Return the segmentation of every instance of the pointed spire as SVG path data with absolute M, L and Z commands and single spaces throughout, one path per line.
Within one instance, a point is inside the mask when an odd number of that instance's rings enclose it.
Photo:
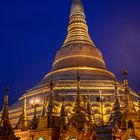
M 9 87 L 7 86 L 5 90 L 5 92 L 4 103 L 2 113 L 1 121 L 0 125 L 1 123 L 0 130 L 0 136 L 2 136 L 2 139 L 9 139 L 13 140 L 16 139 L 15 134 L 14 136 L 14 132 L 9 120 L 9 116 L 8 105 L 8 99 Z
M 53 91 L 54 85 L 53 81 L 51 81 L 49 87 L 50 85 L 50 93 L 48 107 L 48 114 L 47 112 L 48 116 L 50 116 L 54 115 L 55 111 L 54 113 L 54 98 Z
M 84 8 L 82 3 L 81 0 L 73 0 L 73 2 L 71 8 L 71 14 L 73 14 L 77 12 L 84 12 Z
M 76 102 L 76 106 L 80 106 L 81 104 L 82 98 L 80 94 L 80 78 L 78 68 L 77 71 L 77 78 L 76 76 L 77 80 L 77 93 Z
M 81 99 L 82 101 L 81 97 L 82 98 L 80 94 L 80 78 L 78 68 L 77 71 L 77 78 L 76 76 L 77 80 L 77 93 L 76 104 L 78 107 L 81 103 Z
M 95 46 L 90 37 L 88 31 L 88 26 L 87 26 L 85 17 L 84 10 L 81 0 L 73 0 L 73 2 L 71 7 L 70 22 L 69 20 L 68 34 L 65 41 L 64 42 L 63 47 L 64 47 L 71 44 L 87 44 L 91 46 L 92 46 L 96 47 Z
M 64 97 L 62 100 L 62 104 L 60 114 L 60 121 L 61 125 L 65 126 L 67 123 L 67 114 L 64 101 Z
M 24 97 L 23 102 L 23 106 L 22 113 L 20 117 L 17 125 L 16 126 L 17 129 L 21 129 L 23 131 L 29 129 L 28 119 L 27 112 L 27 105 L 26 107 L 27 102 L 26 97 Z
M 46 105 L 46 97 L 44 92 L 44 101 L 42 106 L 42 110 L 39 120 L 37 130 L 44 130 L 48 128 L 48 122 L 47 118 Z
M 23 108 L 23 112 L 24 122 L 24 126 L 27 127 L 27 123 L 28 119 L 27 114 L 27 101 L 26 97 L 24 97 Z
M 52 117 L 55 116 L 55 112 L 54 108 L 55 104 L 54 106 L 54 99 L 53 90 L 54 84 L 52 80 L 50 83 L 50 94 L 48 106 L 48 110 L 47 114 L 48 118 L 48 128 L 53 128 L 53 126 Z
M 119 99 L 119 95 L 118 84 L 119 83 L 115 82 L 115 98 L 116 96 L 115 100 L 116 99 L 114 104 L 111 116 L 111 122 L 112 120 L 111 124 L 114 125 L 118 122 L 120 122 L 122 117 L 121 109 Z
M 130 96 L 130 92 L 128 84 L 128 78 L 127 80 L 128 74 L 128 72 L 126 68 L 125 67 L 122 73 L 123 77 L 124 91 L 124 92 L 126 96 L 125 109 L 126 113 L 127 111 L 131 111 L 135 108 L 133 108 L 133 104 Z
M 9 118 L 8 105 L 8 99 L 9 87 L 7 86 L 5 90 L 4 104 L 3 107 L 1 121 L 1 126 L 3 126 L 7 123 L 9 123 Z
M 126 68 L 125 66 L 122 72 L 124 82 L 124 86 L 127 86 L 128 88 L 128 78 L 127 80 L 128 74 L 128 70 Z
M 80 92 L 80 78 L 78 68 L 77 71 L 77 78 L 76 76 L 77 80 L 77 90 L 76 97 L 76 101 L 74 109 L 75 112 L 79 112 L 83 110 L 86 111 L 83 104 L 83 99 Z

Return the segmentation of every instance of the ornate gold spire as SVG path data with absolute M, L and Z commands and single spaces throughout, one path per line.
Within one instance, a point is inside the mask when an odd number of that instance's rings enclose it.
M 50 83 L 50 94 L 48 106 L 48 111 L 47 109 L 48 113 L 47 111 L 48 121 L 48 128 L 52 128 L 53 126 L 53 120 L 52 119 L 55 114 L 54 107 L 54 99 L 53 90 L 54 84 L 52 80 Z
M 82 4 L 81 0 L 73 0 L 73 2 L 71 8 L 71 14 L 78 12 L 79 14 L 79 12 L 83 12 L 84 14 L 84 8 Z
M 91 74 L 87 72 L 92 71 L 96 71 L 95 74 L 96 72 L 98 76 L 95 77 L 97 77 L 105 79 L 114 79 L 114 75 L 110 73 L 110 72 L 106 70 L 106 65 L 103 58 L 102 54 L 99 49 L 95 46 L 89 35 L 88 31 L 88 27 L 86 21 L 84 10 L 82 3 L 80 0 L 73 0 L 73 2 L 71 8 L 70 19 L 68 29 L 68 33 L 66 38 L 62 46 L 58 52 L 57 52 L 52 68 L 51 72 L 45 77 L 45 79 L 52 76 L 55 77 L 54 75 L 59 74 L 60 76 L 64 74 L 61 73 L 67 73 L 70 71 L 76 71 L 76 68 L 78 65 L 79 69 L 85 70 L 86 68 L 86 72 L 89 74 L 87 75 Z M 82 73 L 81 76 L 82 77 L 83 77 Z
M 119 97 L 118 84 L 119 83 L 115 83 L 115 97 L 116 97 L 112 112 L 111 117 L 111 123 L 112 125 L 116 125 L 116 123 L 120 122 L 122 117 L 121 109 L 119 99 L 118 95 Z
M 9 118 L 8 105 L 8 96 L 9 90 L 8 85 L 5 90 L 4 104 L 3 107 L 1 121 L 1 125 L 2 127 L 7 124 L 9 124 Z
M 127 75 L 128 77 L 128 72 L 126 68 L 125 67 L 122 73 L 123 77 L 124 81 L 123 79 L 124 88 L 124 92 L 126 96 L 125 109 L 126 113 L 128 111 L 133 111 L 134 110 L 132 101 L 130 95 L 130 90 L 128 86 L 128 82 Z
M 69 20 L 68 34 L 64 43 L 63 46 L 69 45 L 74 43 L 87 44 L 94 46 L 95 46 L 92 41 L 88 33 L 88 28 L 86 22 L 84 11 L 84 10 L 81 0 L 73 0 L 73 2 L 71 7 L 70 22 Z
M 64 101 L 64 97 L 62 100 L 62 104 L 60 114 L 60 122 L 61 126 L 65 126 L 67 123 L 67 114 Z
M 26 105 L 26 101 L 27 103 L 26 98 L 27 97 L 24 97 L 23 104 L 23 106 L 22 113 L 16 126 L 17 129 L 21 129 L 22 131 L 25 130 L 29 129 L 28 119 L 27 112 L 26 107 L 27 109 Z
M 3 139 L 8 140 L 16 140 L 16 138 L 14 134 L 14 132 L 9 120 L 9 116 L 8 105 L 8 96 L 9 90 L 8 85 L 5 90 L 4 104 L 3 107 L 1 120 L 0 127 L 0 139 L 5 140 Z
M 26 129 L 28 126 L 28 122 L 27 109 L 27 102 L 26 97 L 24 97 L 23 108 L 23 113 L 24 123 L 23 124 Z
M 77 88 L 76 101 L 74 109 L 75 112 L 79 112 L 83 110 L 86 111 L 83 105 L 83 99 L 80 93 L 80 78 L 78 68 L 77 71 Z
M 53 90 L 54 84 L 52 80 L 50 83 L 50 94 L 48 108 L 48 116 L 50 116 L 54 115 L 55 111 L 54 113 L 54 99 Z

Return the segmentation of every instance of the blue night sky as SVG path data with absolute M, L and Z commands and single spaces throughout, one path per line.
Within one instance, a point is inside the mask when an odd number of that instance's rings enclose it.
M 61 46 L 64 40 L 67 33 L 67 27 L 69 19 L 70 7 L 73 0 L 23 0 L 25 1 L 17 0 L 0 0 L 0 106 L 3 101 L 4 89 L 7 82 L 8 82 L 10 89 L 10 104 L 14 103 L 24 92 L 34 86 L 50 71 L 52 62 L 57 51 Z M 121 74 L 124 64 L 128 68 L 129 74 L 129 84 L 134 90 L 139 91 L 140 89 L 140 61 L 139 57 L 140 51 L 140 0 L 83 0 L 90 35 L 96 45 L 102 52 L 107 65 L 107 68 L 113 72 L 119 80 L 122 80 Z

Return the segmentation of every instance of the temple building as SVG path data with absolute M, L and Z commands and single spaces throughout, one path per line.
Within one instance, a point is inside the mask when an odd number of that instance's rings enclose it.
M 12 126 L 13 132 L 12 134 L 21 140 L 140 140 L 140 96 L 133 90 L 129 86 L 127 77 L 128 73 L 126 69 L 124 69 L 122 74 L 124 79 L 122 82 L 118 81 L 113 73 L 108 70 L 100 50 L 96 47 L 89 34 L 83 5 L 81 0 L 73 0 L 70 13 L 70 18 L 68 26 L 68 33 L 64 42 L 58 51 L 53 62 L 51 71 L 34 87 L 21 96 L 16 103 L 9 107 L 9 112 L 10 122 Z M 1 130 L 0 135 L 1 137 Z

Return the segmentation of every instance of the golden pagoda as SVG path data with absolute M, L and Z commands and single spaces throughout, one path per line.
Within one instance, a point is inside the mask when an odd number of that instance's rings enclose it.
M 98 108 L 100 108 L 99 103 L 96 102 L 96 100 L 100 95 L 99 91 L 102 90 L 102 95 L 106 97 L 111 108 L 112 100 L 114 97 L 114 82 L 115 78 L 114 74 L 107 70 L 102 54 L 98 48 L 94 44 L 89 35 L 83 6 L 81 0 L 73 0 L 71 8 L 70 19 L 68 27 L 68 34 L 62 46 L 56 55 L 52 67 L 51 71 L 44 77 L 42 81 L 38 83 L 35 87 L 27 91 L 16 103 L 11 106 L 10 115 L 11 121 L 13 126 L 15 126 L 22 111 L 22 101 L 26 96 L 27 104 L 27 113 L 32 114 L 33 110 L 30 104 L 30 100 L 37 98 L 41 101 L 44 93 L 49 94 L 49 83 L 52 79 L 55 84 L 54 91 L 55 101 L 58 105 L 56 109 L 56 113 L 59 112 L 61 106 L 59 102 L 62 96 L 64 97 L 64 101 L 69 111 L 68 116 L 73 112 L 72 109 L 76 95 L 76 86 L 75 79 L 77 67 L 81 78 L 81 92 L 82 96 L 87 95 L 87 91 L 90 95 L 92 104 L 96 104 L 96 108 L 92 107 L 94 112 L 96 112 L 96 119 L 101 120 L 101 114 Z M 104 118 L 106 122 L 110 114 L 106 113 L 111 109 L 107 107 L 104 113 Z M 39 113 L 42 107 L 38 107 L 38 111 Z M 32 115 L 29 115 L 29 119 L 31 119 Z
M 16 136 L 24 140 L 24 137 L 28 138 L 35 137 L 31 139 L 46 140 L 53 139 L 51 140 L 64 139 L 68 140 L 75 139 L 82 140 L 81 138 L 85 137 L 85 140 L 90 139 L 96 140 L 98 135 L 104 138 L 104 133 L 108 134 L 110 139 L 112 136 L 112 129 L 116 130 L 113 125 L 117 123 L 113 118 L 117 119 L 117 117 L 122 113 L 122 109 L 127 107 L 127 105 L 132 105 L 133 101 L 133 108 L 137 113 L 139 109 L 138 101 L 139 97 L 132 89 L 128 87 L 126 80 L 124 80 L 124 83 L 118 82 L 113 73 L 106 69 L 106 65 L 101 52 L 95 45 L 90 36 L 88 32 L 88 28 L 84 11 L 84 8 L 81 0 L 73 0 L 71 8 L 69 24 L 68 25 L 68 33 L 66 38 L 63 44 L 56 54 L 51 70 L 36 86 L 29 90 L 18 99 L 18 101 L 11 106 L 9 111 L 11 124 L 15 128 Z M 120 107 L 116 109 L 119 111 L 115 112 L 115 105 Z M 125 106 L 124 105 L 125 99 L 129 100 Z M 129 95 L 125 93 L 129 91 Z M 130 95 L 132 99 L 130 102 Z M 79 121 L 80 118 L 82 122 Z M 70 127 L 67 125 L 70 124 Z M 120 114 L 116 114 L 119 112 Z M 81 137 L 80 139 L 79 134 Z

